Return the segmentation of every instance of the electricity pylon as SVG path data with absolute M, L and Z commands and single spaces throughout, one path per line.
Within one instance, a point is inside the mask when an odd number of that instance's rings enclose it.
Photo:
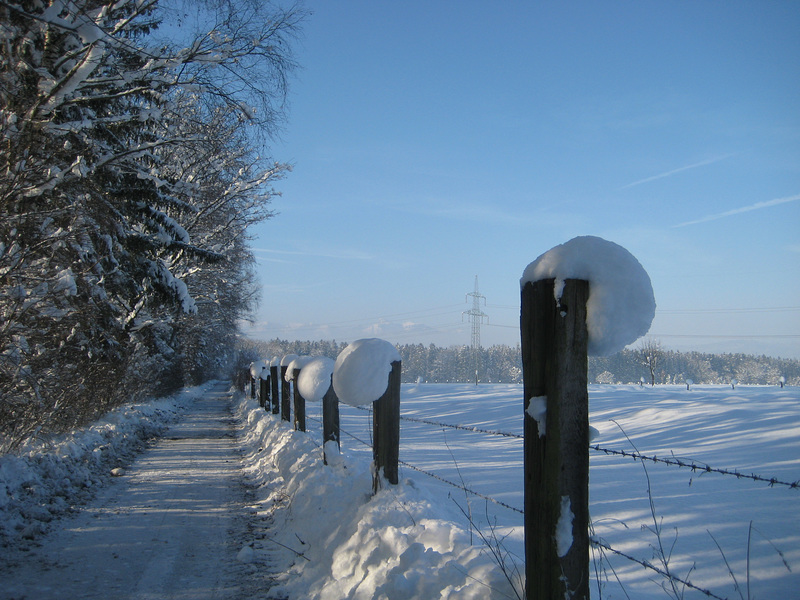
M 480 294 L 478 284 L 478 278 L 476 274 L 474 292 L 466 294 L 466 297 L 473 297 L 473 304 L 471 310 L 462 312 L 462 320 L 464 315 L 469 315 L 471 320 L 471 347 L 474 359 L 476 384 L 478 383 L 478 375 L 480 363 L 480 351 L 481 347 L 480 334 L 480 329 L 483 317 L 488 319 L 488 315 L 481 310 L 480 304 L 481 298 L 486 305 L 486 297 Z

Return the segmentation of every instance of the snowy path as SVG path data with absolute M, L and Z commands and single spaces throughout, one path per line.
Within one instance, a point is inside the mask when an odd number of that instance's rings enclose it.
M 219 385 L 198 400 L 158 443 L 143 453 L 129 468 L 76 516 L 56 523 L 56 530 L 28 549 L 19 549 L 0 562 L 0 598 L 18 600 L 59 598 L 106 599 L 226 599 L 249 598 L 270 586 L 267 566 L 236 560 L 241 549 L 253 541 L 254 511 L 248 509 L 248 492 L 241 473 L 241 458 L 231 410 L 231 397 L 224 385 Z

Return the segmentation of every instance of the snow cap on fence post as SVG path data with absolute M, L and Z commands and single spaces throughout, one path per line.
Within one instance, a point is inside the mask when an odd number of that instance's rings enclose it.
M 268 360 L 264 359 L 265 360 L 258 361 L 257 366 L 260 370 L 259 376 L 262 380 L 266 380 L 270 374 L 270 364 Z
M 302 368 L 297 380 L 296 384 L 300 393 L 306 401 L 315 402 L 320 402 L 330 387 L 335 363 L 331 358 L 322 357 L 314 357 Z
M 548 279 L 555 279 L 555 294 L 558 301 L 565 279 L 589 280 L 590 288 L 587 305 L 588 351 L 590 355 L 610 355 L 622 349 L 647 333 L 654 317 L 656 305 L 650 279 L 646 271 L 634 256 L 624 248 L 614 243 L 595 236 L 580 236 L 553 248 L 540 256 L 525 269 L 520 282 L 523 288 L 525 284 Z
M 287 363 L 287 368 L 285 376 L 286 381 L 294 381 L 294 371 L 299 369 L 302 373 L 302 369 L 312 360 L 312 356 L 296 356 L 291 362 Z
M 402 361 L 398 351 L 390 342 L 376 338 L 368 338 L 354 341 L 341 352 L 335 361 L 333 376 L 333 386 L 340 401 L 352 406 L 366 405 L 379 399 L 386 392 L 388 385 L 388 377 L 392 370 L 392 363 Z
M 287 367 L 287 371 L 289 366 L 295 359 L 299 358 L 299 356 L 295 354 L 288 354 L 283 356 L 279 364 L 280 367 Z

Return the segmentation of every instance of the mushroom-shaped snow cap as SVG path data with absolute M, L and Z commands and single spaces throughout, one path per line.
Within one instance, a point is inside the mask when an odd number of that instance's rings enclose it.
M 525 269 L 521 281 L 521 285 L 547 279 L 555 279 L 555 292 L 557 301 L 563 289 L 563 282 L 568 279 L 589 280 L 589 298 L 587 302 L 588 354 L 593 355 L 610 355 L 622 349 L 647 333 L 654 317 L 656 304 L 649 276 L 637 259 L 626 249 L 612 242 L 593 236 L 580 236 L 553 248 L 540 256 Z
M 377 400 L 385 393 L 388 386 L 388 377 L 392 369 L 392 363 L 401 360 L 400 354 L 390 342 L 376 338 L 369 338 L 355 341 L 346 347 L 337 357 L 333 375 L 333 385 L 339 400 L 352 406 L 361 406 Z
M 315 402 L 321 401 L 324 396 L 328 391 L 331 385 L 331 380 L 334 370 L 335 361 L 327 357 L 313 357 L 301 370 L 296 383 L 300 394 L 306 401 Z

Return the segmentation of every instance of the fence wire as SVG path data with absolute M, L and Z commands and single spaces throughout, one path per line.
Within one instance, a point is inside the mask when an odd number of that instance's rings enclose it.
M 800 480 L 793 482 L 783 481 L 777 478 L 744 473 L 734 470 L 716 468 L 690 460 L 683 460 L 677 457 L 661 458 L 630 451 L 609 449 L 596 445 L 589 445 L 590 449 L 609 455 L 613 455 L 690 469 L 694 472 L 709 472 L 767 483 L 770 487 L 785 486 L 794 489 L 800 489 Z M 717 600 L 727 600 L 706 589 L 699 587 L 660 568 L 646 560 L 640 559 L 610 546 L 592 535 L 589 542 L 594 546 L 626 559 L 669 579 Z M 517 439 L 524 439 L 523 435 L 502 431 L 485 429 L 473 426 L 454 424 L 401 415 L 400 419 L 405 421 L 458 430 Z M 491 502 L 517 513 L 524 515 L 524 511 L 499 500 L 483 494 L 405 461 L 399 460 L 400 464 L 463 491 Z M 372 448 L 372 444 L 349 432 L 340 428 L 340 432 L 357 441 L 367 447 Z M 368 407 L 355 407 L 371 414 L 372 410 Z M 307 415 L 305 418 L 321 423 L 321 420 Z
M 668 458 L 647 455 L 634 451 L 618 450 L 606 448 L 599 445 L 590 445 L 589 449 L 609 455 L 615 455 L 678 467 L 690 469 L 694 472 L 705 472 L 718 474 L 767 483 L 772 487 L 777 486 L 784 486 L 793 489 L 800 489 L 800 480 L 792 482 L 773 477 L 768 477 L 752 473 L 744 473 L 740 471 L 715 467 L 689 459 L 683 460 L 676 457 Z M 523 435 L 504 431 L 483 429 L 475 426 L 445 423 L 431 420 L 400 415 L 400 419 L 406 421 L 426 424 L 439 427 L 518 439 L 524 439 Z M 357 407 L 360 411 L 371 412 L 370 408 Z

